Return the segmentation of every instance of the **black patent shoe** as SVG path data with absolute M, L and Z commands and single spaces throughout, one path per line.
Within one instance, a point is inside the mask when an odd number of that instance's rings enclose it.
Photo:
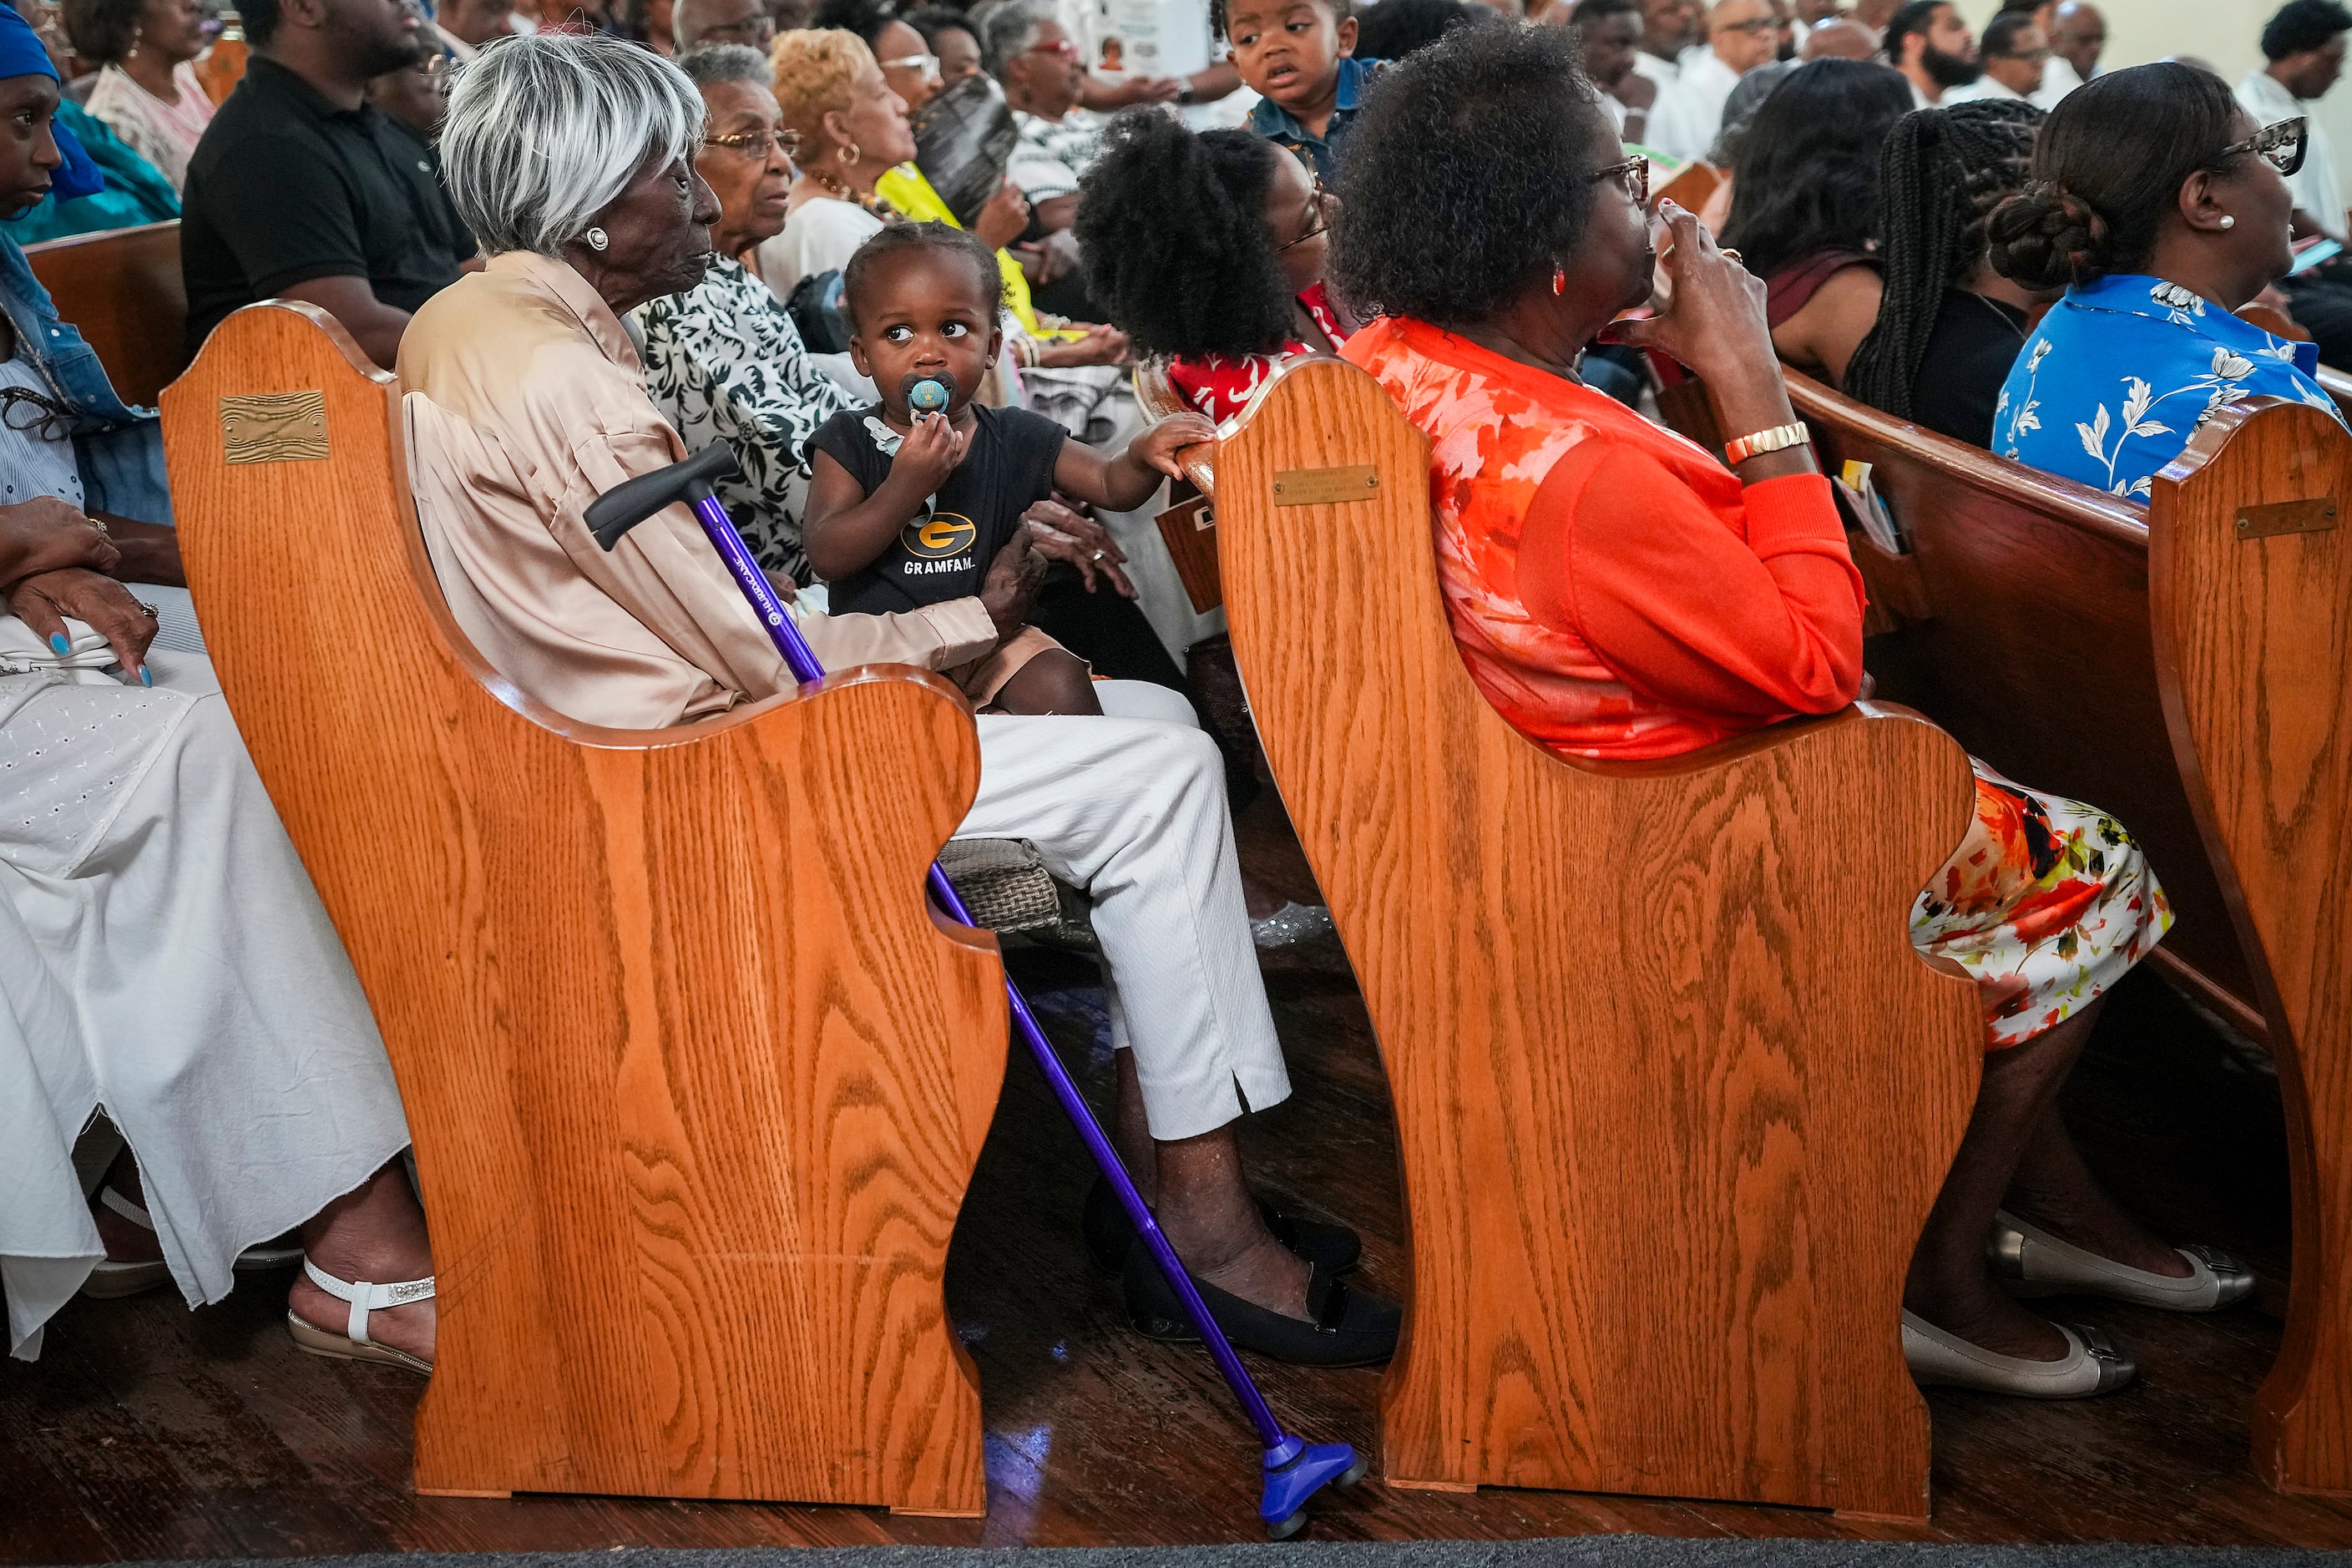
M 1388 1362 L 1395 1352 L 1402 1310 L 1397 1303 L 1349 1285 L 1327 1268 L 1313 1264 L 1306 1297 L 1312 1321 L 1292 1318 L 1245 1300 L 1193 1278 L 1194 1284 L 1216 1322 L 1234 1346 L 1288 1364 L 1336 1368 L 1378 1365 Z M 1197 1341 L 1200 1336 L 1139 1237 L 1131 1244 L 1122 1273 L 1123 1293 L 1132 1328 L 1146 1338 L 1172 1342 Z
M 1311 1266 L 1322 1266 L 1337 1275 L 1355 1268 L 1361 1258 L 1361 1242 L 1357 1233 L 1342 1224 L 1307 1219 L 1284 1211 L 1261 1195 L 1255 1199 L 1264 1224 L 1280 1244 Z M 1119 1273 L 1137 1232 L 1106 1179 L 1098 1175 L 1090 1188 L 1083 1210 L 1082 1231 L 1088 1254 L 1097 1268 L 1106 1273 Z

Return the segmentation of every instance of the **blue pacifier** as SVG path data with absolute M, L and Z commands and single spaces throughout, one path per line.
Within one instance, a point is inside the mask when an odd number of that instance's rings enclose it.
M 903 390 L 910 412 L 918 416 L 943 413 L 952 398 L 953 387 L 952 377 L 946 373 L 936 374 L 909 378 Z

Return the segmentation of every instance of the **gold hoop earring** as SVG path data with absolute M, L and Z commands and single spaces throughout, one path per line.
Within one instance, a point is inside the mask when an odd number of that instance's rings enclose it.
M 861 161 L 862 153 L 857 144 L 853 142 L 836 148 L 836 156 L 845 168 L 853 167 Z

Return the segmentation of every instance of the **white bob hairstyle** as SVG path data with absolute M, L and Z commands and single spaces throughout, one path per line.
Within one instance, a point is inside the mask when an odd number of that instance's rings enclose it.
M 440 140 L 443 174 L 453 204 L 487 254 L 520 250 L 554 257 L 592 226 L 594 216 L 618 197 L 650 153 L 666 164 L 690 154 L 700 141 L 706 108 L 696 86 L 677 65 L 648 49 L 611 37 L 545 33 L 504 38 L 487 47 L 461 71 L 452 91 Z

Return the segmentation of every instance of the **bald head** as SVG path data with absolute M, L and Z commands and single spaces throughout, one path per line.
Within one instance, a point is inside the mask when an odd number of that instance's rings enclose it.
M 1840 58 L 1866 61 L 1875 58 L 1879 47 L 1879 37 L 1871 28 L 1851 19 L 1841 17 L 1817 24 L 1809 34 L 1803 51 L 1803 58 L 1807 61 L 1823 58 Z
M 2048 27 L 2049 45 L 2054 54 L 2066 59 L 2084 81 L 2095 76 L 2106 38 L 2106 26 L 2103 14 L 2087 0 L 2064 0 L 2053 9 Z

